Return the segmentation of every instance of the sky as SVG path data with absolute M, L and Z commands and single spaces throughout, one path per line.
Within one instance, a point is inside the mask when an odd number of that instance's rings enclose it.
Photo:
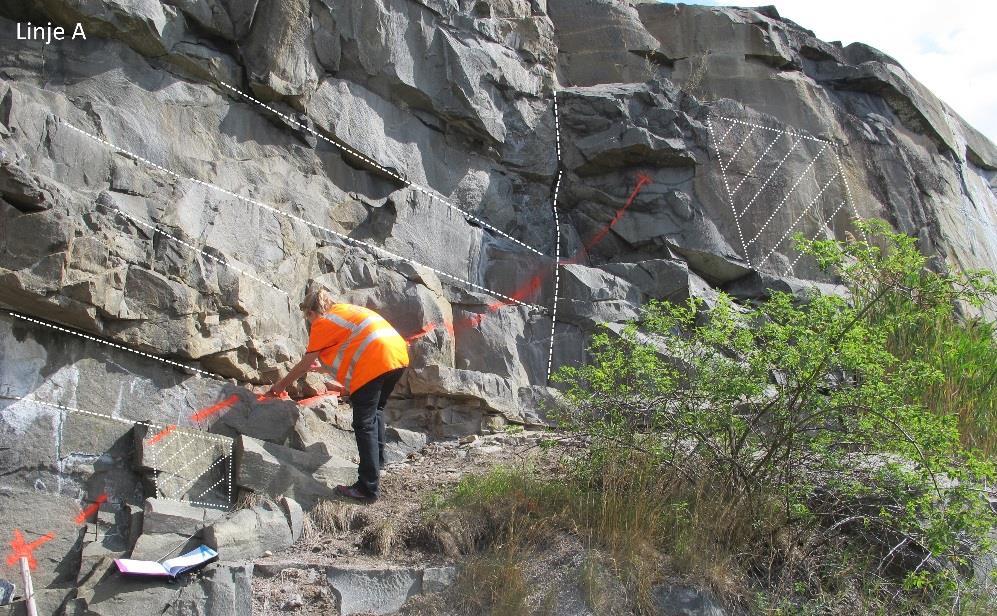
M 814 32 L 823 41 L 840 41 L 845 45 L 857 41 L 871 45 L 896 59 L 915 77 L 976 128 L 997 144 L 997 21 L 997 0 L 775 0 L 747 3 L 700 0 L 703 4 L 749 6 L 773 3 L 783 16 Z

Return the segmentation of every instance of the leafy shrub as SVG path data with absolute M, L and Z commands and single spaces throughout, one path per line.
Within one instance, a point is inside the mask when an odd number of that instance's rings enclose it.
M 593 338 L 591 364 L 561 370 L 567 402 L 560 415 L 561 426 L 590 438 L 589 464 L 596 474 L 624 452 L 637 452 L 692 487 L 710 482 L 716 495 L 760 520 L 770 518 L 775 494 L 784 523 L 804 552 L 817 553 L 846 536 L 852 558 L 900 599 L 958 597 L 957 587 L 970 557 L 988 548 L 986 536 L 994 520 L 976 485 L 994 476 L 993 467 L 960 441 L 958 414 L 939 405 L 927 409 L 925 403 L 947 379 L 942 363 L 918 346 L 900 348 L 901 336 L 944 318 L 955 327 L 955 305 L 979 306 L 993 298 L 996 290 L 988 273 L 942 274 L 928 270 L 911 237 L 890 232 L 884 222 L 859 223 L 877 241 L 798 241 L 801 248 L 836 273 L 851 293 L 848 298 L 814 293 L 804 303 L 779 292 L 754 307 L 743 307 L 721 294 L 713 307 L 694 300 L 682 305 L 650 304 L 640 320 L 615 337 L 604 331 Z M 797 579 L 796 567 L 813 566 L 804 560 L 784 563 L 784 578 Z M 936 348 L 959 339 L 940 330 Z M 825 592 L 810 582 L 794 592 Z

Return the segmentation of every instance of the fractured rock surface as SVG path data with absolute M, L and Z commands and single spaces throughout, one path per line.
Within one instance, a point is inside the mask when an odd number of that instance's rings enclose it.
M 324 285 L 343 300 L 376 308 L 410 341 L 412 365 L 386 410 L 395 432 L 389 455 L 399 460 L 430 439 L 544 422 L 550 340 L 555 368 L 584 361 L 589 335 L 604 323 L 617 332 L 651 299 L 714 298 L 718 290 L 753 299 L 774 288 L 802 294 L 817 283 L 825 292 L 839 292 L 813 261 L 796 253 L 791 236 L 845 238 L 855 215 L 880 217 L 917 238 L 939 267 L 997 268 L 997 148 L 890 58 L 866 45 L 826 43 L 771 10 L 608 0 L 376 0 L 175 0 L 35 0 L 0 3 L 0 31 L 13 32 L 17 22 L 84 24 L 88 39 L 50 45 L 0 36 L 0 356 L 0 440 L 0 535 L 54 536 L 37 548 L 36 588 L 49 613 L 146 613 L 173 604 L 178 613 L 202 613 L 209 596 L 213 613 L 246 613 L 240 592 L 251 572 L 222 561 L 185 587 L 201 601 L 176 600 L 164 585 L 144 594 L 128 581 L 104 577 L 114 554 L 152 555 L 204 537 L 196 523 L 153 503 L 142 532 L 140 510 L 163 495 L 227 507 L 241 494 L 294 497 L 305 508 L 356 474 L 349 408 L 326 399 L 326 383 L 314 374 L 293 391 L 322 400 L 302 405 L 254 398 L 301 355 L 308 335 L 297 306 L 310 283 Z M 245 555 L 274 547 L 238 544 L 239 528 L 273 528 L 280 544 L 300 535 L 297 511 L 285 506 L 217 527 L 214 539 Z M 103 493 L 102 518 L 77 525 L 74 519 Z M 557 244 L 560 248 L 558 323 L 552 328 Z M 554 233 L 553 189 L 559 172 L 560 240 Z M 176 433 L 149 443 L 164 426 L 176 426 Z M 129 538 L 122 544 L 99 537 L 105 531 Z M 281 114 L 267 110 L 222 83 L 252 96 Z M 80 132 L 111 142 L 131 154 L 112 149 Z M 221 441 L 184 436 L 196 430 Z

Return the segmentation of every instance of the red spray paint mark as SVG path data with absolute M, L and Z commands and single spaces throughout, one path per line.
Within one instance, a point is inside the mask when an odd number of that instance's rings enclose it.
M 410 343 L 422 338 L 436 330 L 444 327 L 449 333 L 454 334 L 453 324 L 445 321 L 439 323 L 435 322 L 427 323 L 422 329 L 406 338 L 406 342 Z
M 266 393 L 257 395 L 256 400 L 258 402 L 266 402 L 282 400 L 283 401 L 292 401 L 291 397 L 286 391 L 282 391 L 281 393 L 275 396 L 266 394 Z
M 177 426 L 175 425 L 168 425 L 168 426 L 156 434 L 146 440 L 147 444 L 151 445 L 156 443 L 164 438 L 175 430 Z
M 300 406 L 307 406 L 330 398 L 337 399 L 341 396 L 338 392 L 329 392 L 294 401 Z
M 592 236 L 576 254 L 569 259 L 560 261 L 559 265 L 574 264 L 578 263 L 582 255 L 587 256 L 591 250 L 602 241 L 609 232 L 622 218 L 644 187 L 652 182 L 652 178 L 642 173 L 637 176 L 637 181 L 635 186 L 628 198 L 623 207 L 618 210 L 611 221 Z
M 652 182 L 652 178 L 646 174 L 640 173 L 637 177 L 636 183 L 625 203 L 615 214 L 612 220 L 590 238 L 576 254 L 567 259 L 562 259 L 558 262 L 558 266 L 578 263 L 583 255 L 587 256 L 591 249 L 601 242 L 609 232 L 625 214 L 644 187 Z M 428 323 L 419 331 L 406 338 L 407 343 L 411 343 L 422 338 L 438 329 L 445 328 L 449 334 L 454 335 L 457 330 L 478 327 L 486 316 L 514 303 L 507 300 L 497 300 L 487 305 L 487 312 L 473 315 L 467 318 L 452 324 L 445 321 L 441 323 Z M 510 298 L 521 301 L 539 289 L 548 273 L 544 272 L 533 276 L 528 282 L 511 293 Z
M 98 511 L 100 507 L 107 499 L 107 494 L 102 492 L 96 499 L 95 502 L 88 506 L 76 516 L 75 521 L 77 525 L 83 524 L 87 519 Z
M 522 301 L 540 288 L 543 279 L 543 275 L 539 274 L 534 276 L 525 284 L 513 291 L 509 296 L 518 301 Z M 496 300 L 488 305 L 489 312 L 494 312 L 501 308 L 509 305 L 513 302 L 500 300 Z
M 200 410 L 191 416 L 192 421 L 202 421 L 208 417 L 234 405 L 238 400 L 238 396 L 234 394 L 232 396 L 218 403 Z
M 446 322 L 448 321 L 428 323 L 421 330 L 406 338 L 407 342 L 411 343 L 439 329 L 445 329 L 452 336 L 459 330 L 478 327 L 488 315 L 514 303 L 510 301 L 497 300 L 488 304 L 485 313 L 474 314 L 453 323 Z M 513 292 L 510 296 L 513 299 L 521 301 L 540 288 L 543 278 L 540 274 L 533 277 L 530 281 Z
M 6 556 L 6 562 L 8 566 L 15 566 L 21 558 L 25 556 L 28 560 L 29 568 L 33 571 L 37 566 L 37 562 L 32 552 L 44 543 L 51 540 L 55 537 L 54 533 L 49 533 L 39 538 L 32 542 L 27 543 L 23 535 L 19 529 L 14 529 L 14 537 L 10 544 L 12 552 Z

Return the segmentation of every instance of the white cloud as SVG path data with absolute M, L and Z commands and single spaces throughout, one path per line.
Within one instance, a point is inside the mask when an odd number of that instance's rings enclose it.
M 781 15 L 815 32 L 824 41 L 840 40 L 845 45 L 856 41 L 868 44 L 895 58 L 914 76 L 975 127 L 997 144 L 997 2 L 991 0 L 845 0 L 773 0 Z M 710 4 L 741 4 L 711 1 Z M 756 6 L 760 3 L 746 3 L 741 6 Z

